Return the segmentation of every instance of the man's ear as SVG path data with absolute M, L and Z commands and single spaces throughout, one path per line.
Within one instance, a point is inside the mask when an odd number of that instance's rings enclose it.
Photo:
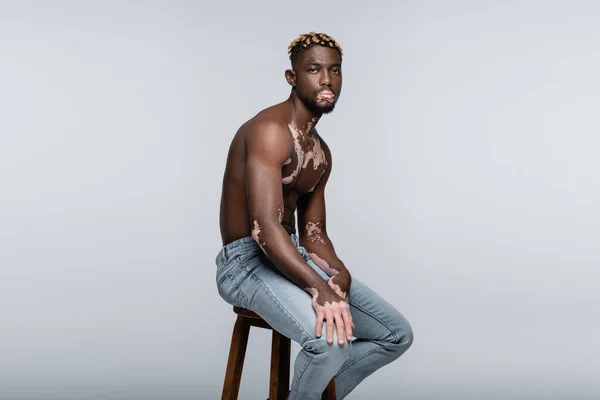
M 296 84 L 296 73 L 291 69 L 289 69 L 285 71 L 285 76 L 288 83 L 288 84 L 294 88 L 295 88 Z

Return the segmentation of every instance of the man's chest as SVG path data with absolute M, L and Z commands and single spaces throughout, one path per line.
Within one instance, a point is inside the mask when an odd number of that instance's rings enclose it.
M 296 132 L 292 131 L 294 138 L 294 148 L 290 158 L 284 166 L 282 170 L 282 182 L 285 190 L 293 188 L 300 194 L 312 191 L 319 182 L 327 167 L 327 163 L 325 155 L 320 142 L 317 136 L 304 137 Z

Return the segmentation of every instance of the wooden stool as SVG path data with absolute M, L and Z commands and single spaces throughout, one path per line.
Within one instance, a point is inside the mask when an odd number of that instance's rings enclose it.
M 237 400 L 249 334 L 250 326 L 272 330 L 271 366 L 270 377 L 269 400 L 285 400 L 288 396 L 291 355 L 291 343 L 290 339 L 282 335 L 265 322 L 260 316 L 249 310 L 234 306 L 233 309 L 237 316 L 233 331 L 222 395 L 222 400 Z M 323 394 L 322 400 L 336 400 L 335 380 L 332 378 Z

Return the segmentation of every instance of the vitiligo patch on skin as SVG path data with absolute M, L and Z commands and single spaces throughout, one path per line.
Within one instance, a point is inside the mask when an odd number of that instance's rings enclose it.
M 336 302 L 326 301 L 321 305 L 317 300 L 319 297 L 319 291 L 315 288 L 308 287 L 303 289 L 312 295 L 312 305 L 318 316 L 321 312 L 325 311 L 327 313 L 327 308 L 335 304 L 341 306 L 344 302 Z M 334 321 L 334 326 L 332 330 L 327 329 L 326 341 L 330 344 L 334 342 L 334 335 L 337 335 Z M 323 327 L 322 322 L 317 320 L 316 331 L 315 333 L 317 337 L 321 337 L 322 335 L 320 328 Z M 338 316 L 332 315 L 339 322 L 341 317 L 343 321 L 345 318 L 343 312 Z M 352 330 L 355 327 L 351 319 L 348 322 L 348 326 L 352 326 Z M 338 342 L 341 346 L 344 342 L 344 338 L 339 338 Z M 350 333 L 347 334 L 346 340 L 350 341 L 352 337 Z M 324 315 L 320 314 L 327 320 L 327 314 Z M 340 292 L 339 287 L 336 291 Z M 334 310 L 329 308 L 330 312 Z M 345 296 L 339 296 L 343 298 Z M 344 326 L 346 323 L 344 320 Z
M 310 242 L 317 243 L 326 244 L 322 231 L 322 222 L 315 223 L 309 221 L 305 227 L 305 231 L 307 238 Z
M 315 288 L 311 288 L 309 287 L 304 289 L 312 295 L 313 305 L 315 305 L 315 304 L 322 307 L 322 305 L 318 304 L 316 301 L 319 295 L 319 291 Z M 327 302 L 325 302 L 324 305 L 328 305 L 333 303 Z
M 298 159 L 298 164 L 291 174 L 282 178 L 282 183 L 285 185 L 292 183 L 299 173 L 301 169 L 306 169 L 311 159 L 312 161 L 313 170 L 317 170 L 322 165 L 328 166 L 327 165 L 325 154 L 317 137 L 310 137 L 309 134 L 318 118 L 313 118 L 307 124 L 305 133 L 297 126 L 293 120 L 288 126 L 293 137 L 294 149 Z M 308 143 L 312 143 L 312 147 L 307 151 L 305 152 L 301 145 L 302 136 L 309 136 Z M 289 158 L 284 165 L 290 164 L 293 159 Z M 316 184 L 308 191 L 310 192 L 314 191 Z
M 283 220 L 283 211 L 284 211 L 283 207 L 280 206 L 278 209 L 278 220 L 280 224 Z
M 288 125 L 289 129 L 292 134 L 294 145 L 294 149 L 296 154 L 298 158 L 298 163 L 292 174 L 282 179 L 282 184 L 289 184 L 293 182 L 293 181 L 300 171 L 304 160 L 304 153 L 300 142 L 300 138 L 301 132 L 297 128 L 293 122 Z
M 323 91 L 325 92 L 320 92 L 317 96 L 317 101 L 320 102 L 325 100 L 332 103 L 334 102 L 335 96 L 332 91 Z
M 347 298 L 347 296 L 346 292 L 343 292 L 338 284 L 334 283 L 333 281 L 333 277 L 331 277 L 328 282 L 329 285 L 332 289 L 337 294 L 341 297 L 345 299 Z
M 313 127 L 317 120 L 317 118 L 312 118 L 307 124 L 306 130 L 306 134 L 309 134 L 311 131 Z M 302 132 L 301 129 L 300 132 Z
M 309 253 L 309 256 L 318 267 L 330 276 L 334 276 L 338 274 L 340 272 L 339 271 L 329 266 L 328 262 L 323 259 L 320 257 L 315 253 Z
M 264 252 L 266 243 L 265 242 L 261 240 L 260 236 L 261 232 L 261 228 L 257 220 L 255 220 L 254 223 L 254 227 L 252 231 L 252 236 L 253 238 L 261 248 Z
M 306 291 L 310 293 L 313 297 L 317 297 L 319 293 L 317 289 L 315 288 L 305 288 Z
M 325 155 L 324 151 L 322 150 L 320 142 L 317 138 L 313 138 L 314 144 L 313 148 L 306 152 L 302 168 L 306 168 L 310 160 L 313 160 L 313 170 L 317 170 L 321 164 L 326 164 Z

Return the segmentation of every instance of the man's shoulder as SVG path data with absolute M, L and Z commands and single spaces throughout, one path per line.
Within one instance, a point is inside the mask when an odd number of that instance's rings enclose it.
M 327 161 L 330 161 L 331 157 L 331 150 L 329 146 L 325 140 L 318 132 L 315 127 L 315 135 L 319 142 L 321 149 L 324 151 L 325 155 Z
M 280 110 L 278 110 L 274 106 L 261 111 L 243 125 L 240 129 L 243 130 L 247 144 L 259 142 L 277 142 L 283 145 L 287 145 L 292 143 L 292 137 L 288 127 L 288 123 L 283 116 Z

